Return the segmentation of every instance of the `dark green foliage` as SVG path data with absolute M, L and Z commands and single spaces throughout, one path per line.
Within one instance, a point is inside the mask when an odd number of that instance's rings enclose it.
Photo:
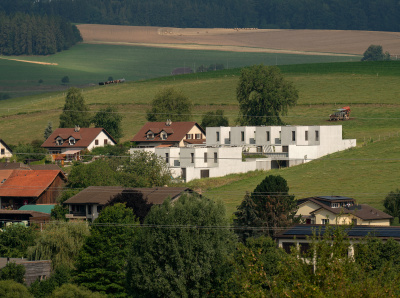
M 61 266 L 54 271 L 48 279 L 41 281 L 37 280 L 30 285 L 29 292 L 34 295 L 35 298 L 41 298 L 48 297 L 55 289 L 60 287 L 65 283 L 69 283 L 71 279 L 71 269 L 67 267 L 63 267 Z
M 84 99 L 79 89 L 71 86 L 68 90 L 63 111 L 60 116 L 60 128 L 73 128 L 77 125 L 81 127 L 89 127 L 91 120 L 88 111 L 89 110 L 84 101 Z
M 101 155 L 113 157 L 112 156 L 118 157 L 125 156 L 129 156 L 129 154 L 128 150 L 130 149 L 130 145 L 128 141 L 128 145 L 127 143 L 112 145 L 108 145 L 101 147 L 97 147 L 93 149 L 92 150 L 92 151 L 88 153 L 91 155 Z
M 148 187 L 168 185 L 171 181 L 171 174 L 168 166 L 162 158 L 150 152 L 138 151 L 133 153 L 131 157 L 126 158 L 124 157 L 102 158 L 88 164 L 78 163 L 74 164 L 69 175 L 69 186 L 73 188 L 85 188 L 89 186 L 115 186 L 119 185 L 127 187 Z
M 125 190 L 121 192 L 123 193 L 118 194 L 109 200 L 105 207 L 114 205 L 118 203 L 123 203 L 128 208 L 132 209 L 135 216 L 139 219 L 140 223 L 143 223 L 146 216 L 150 211 L 150 210 L 153 205 L 152 203 L 148 203 L 146 199 L 143 198 L 143 194 L 141 192 L 134 190 Z
M 84 298 L 105 298 L 106 296 L 96 292 L 93 292 L 89 290 L 84 287 L 73 284 L 67 283 L 69 284 L 64 284 L 60 287 L 55 289 L 50 297 L 53 298 L 64 298 L 66 297 L 71 298 L 75 297 Z
M 0 55 L 49 55 L 69 48 L 73 45 L 82 40 L 82 38 L 77 28 L 59 17 L 32 14 L 28 11 L 31 14 L 17 13 L 10 16 L 0 12 Z
M 40 160 L 44 159 L 47 152 L 46 148 L 41 148 L 42 141 L 38 141 L 34 140 L 31 144 L 27 143 L 27 144 L 20 143 L 16 146 L 12 148 L 14 154 L 18 162 L 28 162 L 34 160 Z
M 47 140 L 48 138 L 53 132 L 52 122 L 50 121 L 49 121 L 47 126 L 44 131 L 44 140 Z
M 0 93 L 0 100 L 5 100 L 11 98 L 11 96 L 7 93 Z
M 109 76 L 108 79 L 108 81 L 113 81 L 113 77 L 111 76 Z
M 27 248 L 35 243 L 35 239 L 37 238 L 39 233 L 34 226 L 27 227 L 20 225 L 12 225 L 6 228 L 3 227 L 3 232 L 0 232 L 0 257 L 11 257 L 18 258 L 27 257 Z
M 383 204 L 385 208 L 384 212 L 394 217 L 395 218 L 399 218 L 400 216 L 400 189 L 396 189 L 395 191 L 391 191 L 385 198 Z
M 174 202 L 166 201 L 160 206 L 153 206 L 145 221 L 145 226 L 138 231 L 138 236 L 133 245 L 130 257 L 128 261 L 128 269 L 127 276 L 129 295 L 135 297 L 196 297 L 205 296 L 213 290 L 219 290 L 222 284 L 229 278 L 232 268 L 229 261 L 234 249 L 235 241 L 233 233 L 225 228 L 228 224 L 225 214 L 224 206 L 219 202 L 196 196 L 184 195 Z
M 65 221 L 66 219 L 65 215 L 69 213 L 69 209 L 68 206 L 64 206 L 63 203 L 65 201 L 79 192 L 79 190 L 75 189 L 65 189 L 60 195 L 57 199 L 57 203 L 51 211 L 51 216 L 52 220 L 61 220 Z
M 370 45 L 366 51 L 364 52 L 363 57 L 361 60 L 362 61 L 375 61 L 390 60 L 390 54 L 387 52 L 383 53 L 383 51 L 382 46 L 378 45 Z
M 268 237 L 260 237 L 256 238 L 249 238 L 245 244 L 241 243 L 237 243 L 237 248 L 234 255 L 233 264 L 235 269 L 231 277 L 226 284 L 223 291 L 222 296 L 237 297 L 263 297 L 270 290 L 274 277 L 279 273 L 278 268 L 279 262 L 284 258 L 284 254 L 282 250 L 276 247 L 275 241 Z
M 297 206 L 294 196 L 288 194 L 289 188 L 285 179 L 280 176 L 268 175 L 254 190 L 250 196 L 247 195 L 235 214 L 236 218 L 234 220 L 235 225 L 244 229 L 236 231 L 244 241 L 249 236 L 254 236 L 264 234 L 273 236 L 276 232 L 278 227 L 286 227 L 298 222 L 300 220 L 295 217 Z M 263 228 L 260 230 L 246 229 L 246 227 L 256 227 Z
M 13 280 L 4 280 L 0 281 L 0 297 L 5 298 L 31 298 L 33 297 L 25 286 Z
M 166 164 L 164 159 L 151 152 L 139 151 L 135 151 L 130 158 L 123 159 L 122 167 L 120 171 L 118 171 L 118 179 L 121 185 L 128 187 L 151 187 L 168 185 L 171 181 L 171 173 L 167 164 Z
M 394 270 L 398 273 L 400 273 L 400 244 L 394 240 L 390 239 L 384 242 L 385 241 L 371 237 L 366 239 L 362 242 L 356 246 L 356 262 L 360 263 L 366 271 Z
M 0 270 L 0 280 L 13 280 L 17 282 L 22 284 L 24 283 L 25 267 L 21 264 L 17 264 L 14 262 L 10 262 L 4 267 Z
M 96 0 L 74 1 L 70 0 L 53 1 L 15 0 L 13 1 L 0 1 L 0 11 L 3 10 L 10 14 L 20 11 L 27 13 L 35 13 L 51 15 L 60 15 L 72 22 L 81 23 L 125 25 L 147 26 L 207 28 L 225 28 L 322 29 L 363 30 L 390 31 L 400 31 L 400 25 L 397 18 L 400 13 L 399 1 L 393 0 L 336 1 L 330 0 L 315 0 L 301 1 L 289 0 L 285 1 L 277 0 L 264 1 L 252 0 L 245 1 L 228 0 L 216 2 L 212 1 L 176 0 L 172 3 L 159 0 L 148 0 L 144 5 L 142 0 L 133 0 L 129 1 L 119 0 L 110 1 L 104 0 Z
M 111 165 L 107 159 L 100 159 L 95 161 L 88 164 L 78 163 L 73 166 L 69 175 L 68 180 L 69 186 L 72 188 L 85 188 L 89 186 L 112 186 L 119 185 L 118 182 L 116 168 Z
M 103 128 L 118 142 L 121 137 L 123 136 L 122 131 L 122 117 L 118 112 L 116 108 L 111 106 L 106 107 L 108 108 L 102 109 L 96 113 L 92 120 L 92 123 L 97 127 Z
M 147 111 L 147 120 L 153 122 L 161 122 L 165 121 L 169 119 L 174 122 L 181 121 L 191 121 L 191 116 L 192 104 L 188 97 L 181 92 L 183 91 L 178 91 L 171 87 L 162 90 L 158 92 L 154 98 L 151 103 L 152 108 Z
M 274 66 L 255 65 L 241 70 L 241 75 L 237 89 L 237 99 L 239 103 L 240 114 L 238 120 L 241 125 L 282 125 L 284 124 L 280 117 L 287 114 L 288 108 L 295 105 L 298 99 L 298 91 L 291 82 L 285 80 L 278 67 Z
M 64 76 L 63 78 L 62 76 L 61 83 L 63 84 L 67 84 L 71 81 L 70 80 L 68 76 Z
M 205 129 L 207 127 L 229 126 L 229 122 L 227 117 L 224 116 L 224 111 L 222 110 L 216 110 L 215 112 L 211 111 L 212 112 L 208 112 L 202 117 L 201 127 Z
M 106 207 L 100 214 L 91 228 L 91 234 L 87 239 L 79 254 L 76 264 L 76 273 L 74 281 L 80 285 L 86 287 L 90 290 L 105 293 L 114 297 L 118 297 L 125 296 L 125 270 L 126 262 L 134 235 L 135 227 L 138 224 L 131 208 L 126 208 L 124 204 L 118 203 L 114 205 Z

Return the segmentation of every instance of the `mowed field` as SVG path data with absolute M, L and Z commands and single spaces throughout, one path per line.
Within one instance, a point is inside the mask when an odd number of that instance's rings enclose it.
M 0 137 L 11 145 L 43 138 L 43 132 L 49 120 L 57 127 L 65 98 L 65 89 L 72 85 L 81 87 L 85 100 L 93 114 L 101 108 L 109 104 L 116 106 L 123 117 L 123 141 L 130 140 L 146 121 L 145 112 L 157 92 L 166 87 L 173 87 L 187 94 L 195 106 L 193 120 L 200 121 L 205 112 L 223 109 L 230 121 L 230 125 L 234 125 L 238 114 L 238 107 L 235 93 L 241 70 L 236 67 L 259 63 L 278 64 L 286 78 L 299 89 L 299 102 L 284 118 L 285 123 L 292 125 L 337 125 L 326 120 L 332 110 L 350 104 L 352 111 L 351 120 L 342 123 L 345 138 L 356 138 L 359 146 L 355 149 L 333 155 L 301 166 L 268 172 L 257 172 L 214 179 L 208 179 L 192 182 L 190 186 L 214 198 L 222 198 L 231 214 L 243 198 L 246 191 L 251 191 L 268 174 L 281 174 L 288 180 L 291 191 L 297 198 L 315 195 L 346 195 L 381 209 L 384 195 L 398 187 L 400 179 L 399 133 L 400 129 L 400 62 L 340 62 L 345 61 L 359 61 L 361 56 L 305 54 L 298 51 L 294 53 L 248 52 L 196 49 L 164 48 L 145 45 L 99 44 L 111 41 L 97 41 L 96 44 L 83 43 L 67 51 L 48 57 L 5 57 L 21 60 L 45 62 L 51 64 L 37 64 L 20 61 L 0 59 L 0 68 L 5 71 L 0 74 L 0 93 L 12 87 L 22 94 L 36 87 L 38 94 L 0 101 Z M 171 77 L 169 73 L 173 67 L 206 65 L 223 62 L 228 70 Z M 107 80 L 109 75 L 115 78 L 126 77 L 126 84 L 99 86 L 98 81 Z M 67 74 L 71 82 L 69 86 L 60 86 L 60 79 Z M 39 84 L 38 79 L 43 79 L 45 83 Z
M 78 26 L 85 43 L 122 43 L 126 44 L 191 49 L 215 49 L 228 51 L 253 52 L 289 53 L 318 54 L 343 54 L 362 55 L 369 45 L 374 44 L 382 45 L 385 51 L 395 54 L 400 54 L 400 32 L 385 32 L 342 30 L 298 30 L 276 29 L 236 28 L 186 28 L 123 26 L 84 24 Z

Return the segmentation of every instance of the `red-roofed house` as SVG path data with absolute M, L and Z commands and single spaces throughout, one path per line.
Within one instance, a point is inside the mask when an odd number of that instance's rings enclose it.
M 74 128 L 59 128 L 54 131 L 47 140 L 43 143 L 41 147 L 48 149 L 49 153 L 53 155 L 53 159 L 58 160 L 56 159 L 76 160 L 80 159 L 80 152 L 83 150 L 91 150 L 96 147 L 102 147 L 106 145 L 114 145 L 117 143 L 109 133 L 104 128 L 82 128 L 76 127 Z
M 206 136 L 203 128 L 195 122 L 172 122 L 167 120 L 166 122 L 150 122 L 146 123 L 134 137 L 130 142 L 135 142 L 138 147 L 184 147 L 190 144 L 204 144 Z
M 5 170 L 1 171 L 0 192 L 0 203 L 1 209 L 8 209 L 17 210 L 24 205 L 31 204 L 56 204 L 56 199 L 63 187 L 66 180 L 65 175 L 59 170 L 21 170 Z

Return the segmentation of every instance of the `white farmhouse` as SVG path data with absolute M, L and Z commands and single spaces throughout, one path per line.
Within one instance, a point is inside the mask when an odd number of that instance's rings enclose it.
M 74 128 L 59 128 L 55 130 L 41 146 L 42 147 L 47 149 L 52 156 L 54 160 L 61 158 L 64 160 L 79 160 L 81 151 L 89 150 L 90 151 L 97 147 L 102 147 L 108 145 L 114 145 L 117 143 L 109 133 L 104 128 L 81 128 L 78 126 Z

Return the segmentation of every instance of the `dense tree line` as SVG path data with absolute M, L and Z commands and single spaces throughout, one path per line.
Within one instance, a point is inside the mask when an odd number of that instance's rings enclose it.
M 78 29 L 60 17 L 48 16 L 43 16 L 31 14 L 27 14 L 19 12 L 8 16 L 4 12 L 0 14 L 0 55 L 49 55 L 69 48 L 77 42 L 82 40 Z
M 12 14 L 18 11 L 52 14 L 63 16 L 72 22 L 103 24 L 154 26 L 195 27 L 206 27 L 241 28 L 245 27 L 295 29 L 327 29 L 393 31 L 400 31 L 400 25 L 398 17 L 400 13 L 400 3 L 395 0 L 279 0 L 230 0 L 222 1 L 200 0 L 176 0 L 172 1 L 154 0 L 145 1 L 137 0 L 88 0 L 84 1 L 62 0 L 15 0 L 0 4 L 0 9 Z

